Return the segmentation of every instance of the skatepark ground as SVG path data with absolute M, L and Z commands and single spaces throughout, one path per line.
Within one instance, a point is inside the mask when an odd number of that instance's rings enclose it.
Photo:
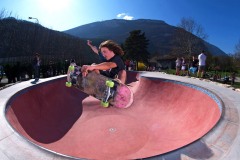
M 128 109 L 108 108 L 104 108 L 99 105 L 99 101 L 73 88 L 68 88 L 64 86 L 65 80 L 65 76 L 53 77 L 55 78 L 42 79 L 36 84 L 32 84 L 31 80 L 19 83 L 4 89 L 0 91 L 0 158 L 4 160 L 41 159 L 47 160 L 80 159 L 147 159 L 151 160 L 204 159 L 210 159 L 237 160 L 240 155 L 238 148 L 240 147 L 239 126 L 240 92 L 234 90 L 230 87 L 223 86 L 217 83 L 203 80 L 164 74 L 159 72 L 142 72 L 139 80 L 136 79 L 137 72 L 128 72 L 128 78 L 127 82 L 134 93 L 134 102 Z

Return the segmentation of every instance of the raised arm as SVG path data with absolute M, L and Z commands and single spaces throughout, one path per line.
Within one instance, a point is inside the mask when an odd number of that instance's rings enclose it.
M 90 47 L 94 53 L 98 54 L 102 62 L 105 62 L 106 60 L 104 56 L 103 56 L 101 52 L 100 53 L 96 46 L 93 46 L 91 41 L 89 40 L 87 40 L 88 47 L 89 45 Z
M 99 54 L 97 47 L 92 45 L 92 42 L 89 40 L 87 40 L 88 47 L 89 45 L 90 47 L 94 53 Z

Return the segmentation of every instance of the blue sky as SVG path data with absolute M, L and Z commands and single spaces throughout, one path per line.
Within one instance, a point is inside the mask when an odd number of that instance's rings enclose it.
M 122 19 L 134 20 L 139 19 L 149 19 L 162 20 L 169 24 L 174 26 L 178 25 L 183 17 L 187 18 L 190 17 L 203 27 L 205 32 L 209 36 L 207 40 L 211 44 L 215 45 L 227 53 L 235 53 L 235 45 L 240 41 L 240 12 L 238 11 L 240 7 L 240 0 L 0 0 L 0 10 L 5 10 L 9 13 L 11 12 L 13 16 L 19 19 L 31 21 L 28 17 L 32 17 L 37 18 L 40 24 L 48 28 L 60 31 L 67 30 L 82 25 L 98 21 L 113 19 L 117 18 Z

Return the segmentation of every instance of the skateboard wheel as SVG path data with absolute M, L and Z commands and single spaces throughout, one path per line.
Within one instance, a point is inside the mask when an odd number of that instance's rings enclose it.
M 74 66 L 69 66 L 69 70 L 71 71 L 74 71 Z
M 70 82 L 66 82 L 66 86 L 68 87 L 71 87 L 72 85 L 72 83 Z
M 106 83 L 107 86 L 112 88 L 114 86 L 114 82 L 110 81 L 111 80 L 107 80 Z
M 101 106 L 105 107 L 105 108 L 109 107 L 109 102 L 105 102 L 101 101 Z

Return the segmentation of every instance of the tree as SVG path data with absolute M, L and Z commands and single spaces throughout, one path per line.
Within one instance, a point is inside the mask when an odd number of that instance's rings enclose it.
M 126 39 L 124 46 L 124 48 L 125 54 L 124 59 L 128 59 L 133 60 L 139 62 L 148 63 L 149 55 L 149 53 L 147 49 L 148 48 L 149 40 L 145 38 L 145 33 L 141 33 L 141 30 L 135 30 L 130 32 L 130 36 Z
M 0 14 L 0 20 L 5 18 L 10 17 L 12 16 L 12 12 L 8 12 L 7 10 L 3 9 L 1 9 Z
M 235 46 L 235 53 L 233 55 L 233 62 L 236 66 L 240 67 L 240 39 L 237 44 Z
M 204 30 L 203 27 L 199 24 L 192 18 L 182 18 L 180 24 L 177 26 L 179 27 L 190 33 L 191 33 L 196 36 L 203 40 L 208 38 L 208 36 L 205 32 L 204 34 Z
M 239 61 L 240 59 L 240 39 L 237 44 L 235 46 L 235 56 Z
M 199 24 L 192 18 L 182 18 L 179 25 L 177 26 L 179 27 L 177 30 L 177 43 L 181 44 L 179 45 L 181 49 L 182 53 L 187 53 L 190 55 L 194 52 L 199 52 L 202 50 L 197 44 L 202 41 L 206 39 L 207 39 L 208 36 L 204 31 L 203 27 Z
M 206 48 L 203 40 L 207 39 L 208 36 L 204 31 L 203 27 L 199 24 L 192 18 L 182 18 L 178 27 L 176 30 L 175 41 L 177 47 L 173 49 L 173 52 L 178 54 L 176 55 L 179 56 L 184 56 L 188 58 L 189 59 L 189 63 L 192 58 L 193 53 L 200 53 L 202 49 L 203 50 L 206 50 Z

